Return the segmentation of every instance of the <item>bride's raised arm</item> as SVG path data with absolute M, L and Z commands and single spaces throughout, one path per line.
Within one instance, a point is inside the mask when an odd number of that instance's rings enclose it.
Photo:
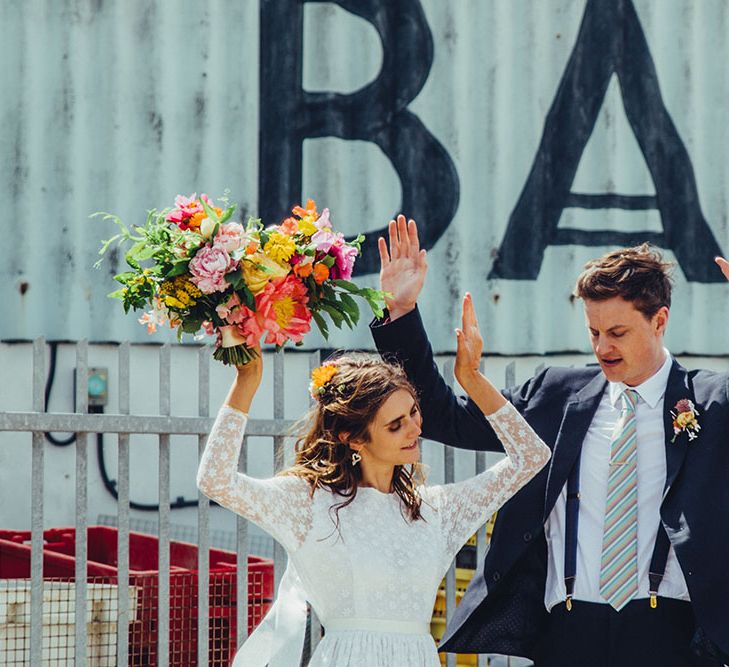
M 460 483 L 425 488 L 424 492 L 437 510 L 446 540 L 449 561 L 468 538 L 497 510 L 544 467 L 551 455 L 550 450 L 517 411 L 479 370 L 483 344 L 470 294 L 466 294 L 463 303 L 462 327 L 456 330 L 457 350 L 455 373 L 460 384 L 483 413 L 504 447 L 506 457 L 481 474 Z
M 238 472 L 238 463 L 249 410 L 262 376 L 262 356 L 258 348 L 258 358 L 237 369 L 237 374 L 226 399 L 218 414 L 201 459 L 197 475 L 197 485 L 203 493 L 219 504 L 254 522 L 269 533 L 287 549 L 294 549 L 302 544 L 311 526 L 311 496 L 309 484 L 299 477 L 283 476 L 266 479 L 257 479 Z

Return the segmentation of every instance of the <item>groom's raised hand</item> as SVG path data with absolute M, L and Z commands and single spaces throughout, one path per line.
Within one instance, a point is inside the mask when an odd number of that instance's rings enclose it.
M 389 246 L 383 237 L 378 238 L 378 247 L 381 261 L 380 284 L 383 291 L 387 293 L 386 302 L 391 320 L 395 320 L 414 309 L 423 285 L 427 270 L 426 251 L 420 248 L 416 223 L 413 219 L 406 222 L 405 215 L 399 215 L 396 220 L 391 220 L 388 227 L 389 237 Z

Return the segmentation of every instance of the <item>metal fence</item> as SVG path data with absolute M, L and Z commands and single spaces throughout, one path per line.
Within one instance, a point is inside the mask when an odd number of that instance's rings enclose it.
M 33 342 L 32 388 L 32 412 L 0 412 L 0 431 L 32 433 L 30 580 L 3 583 L 0 594 L 16 616 L 3 619 L 10 625 L 29 626 L 29 637 L 5 636 L 6 664 L 31 664 L 73 664 L 125 665 L 227 664 L 230 656 L 223 643 L 229 641 L 231 652 L 246 639 L 249 627 L 262 616 L 261 598 L 251 589 L 257 586 L 255 572 L 249 572 L 250 543 L 246 519 L 237 517 L 237 564 L 234 572 L 215 583 L 227 588 L 216 593 L 225 598 L 239 601 L 227 626 L 210 607 L 215 596 L 210 567 L 210 502 L 199 493 L 197 525 L 197 559 L 195 576 L 179 574 L 170 559 L 170 436 L 191 435 L 198 437 L 198 455 L 202 454 L 213 420 L 210 414 L 210 349 L 202 346 L 198 355 L 198 416 L 172 417 L 170 405 L 171 346 L 159 348 L 159 415 L 135 415 L 130 413 L 130 343 L 118 346 L 118 414 L 89 414 L 86 383 L 76 382 L 76 413 L 45 413 L 44 386 L 46 377 L 45 342 L 41 337 Z M 44 473 L 45 432 L 76 432 L 75 522 L 73 536 L 74 571 L 64 578 L 53 577 L 44 564 L 44 486 L 48 481 Z M 89 434 L 114 433 L 118 438 L 118 501 L 115 576 L 89 576 L 87 476 Z M 130 571 L 129 435 L 143 433 L 158 436 L 159 494 L 157 558 L 155 577 L 142 581 Z M 238 469 L 247 471 L 247 437 L 266 436 L 273 439 L 275 471 L 284 467 L 285 440 L 295 422 L 284 419 L 284 352 L 273 354 L 273 419 L 248 421 Z M 445 578 L 445 618 L 450 621 L 456 605 L 456 570 L 454 561 Z M 88 343 L 76 343 L 77 377 L 86 378 L 88 367 Z M 455 450 L 445 447 L 443 454 L 445 483 L 455 479 Z M 274 579 L 277 586 L 285 566 L 285 553 L 279 545 L 274 546 Z M 58 616 L 56 623 L 66 628 L 66 636 L 49 634 L 50 602 L 55 601 Z M 321 627 L 313 614 L 307 649 L 312 652 L 321 636 Z M 474 452 L 474 472 L 485 470 L 486 453 Z M 485 530 L 478 532 L 477 559 L 483 559 L 486 546 Z M 139 626 L 146 604 L 154 606 L 152 622 Z M 515 369 L 513 362 L 506 369 L 505 385 L 514 385 Z M 446 361 L 444 372 L 447 382 L 453 383 L 453 361 Z M 130 628 L 135 623 L 145 650 L 140 652 Z M 318 351 L 309 356 L 309 368 L 319 365 Z M 493 664 L 487 656 L 478 656 L 478 667 Z M 445 665 L 456 667 L 456 655 L 448 654 Z M 180 620 L 180 604 L 187 610 L 186 620 Z M 100 629 L 106 631 L 106 645 L 99 638 Z M 228 636 L 234 623 L 236 637 Z M 188 635 L 177 632 L 183 625 Z

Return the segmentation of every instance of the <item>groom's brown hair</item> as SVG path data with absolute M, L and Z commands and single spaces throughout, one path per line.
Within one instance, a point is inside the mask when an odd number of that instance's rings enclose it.
M 647 243 L 638 246 L 620 249 L 588 262 L 577 280 L 574 295 L 579 298 L 598 301 L 619 297 L 633 303 L 635 307 L 649 319 L 663 306 L 670 308 L 671 303 L 672 281 L 671 273 L 673 264 L 664 260 L 661 254 Z

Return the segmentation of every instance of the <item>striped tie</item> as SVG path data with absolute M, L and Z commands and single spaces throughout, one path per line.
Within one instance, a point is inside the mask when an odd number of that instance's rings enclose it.
M 638 400 L 637 391 L 626 389 L 622 395 L 622 411 L 614 431 L 612 441 L 602 551 L 600 578 L 600 593 L 609 604 L 619 611 L 634 597 L 638 587 L 637 564 L 637 444 L 635 407 Z

